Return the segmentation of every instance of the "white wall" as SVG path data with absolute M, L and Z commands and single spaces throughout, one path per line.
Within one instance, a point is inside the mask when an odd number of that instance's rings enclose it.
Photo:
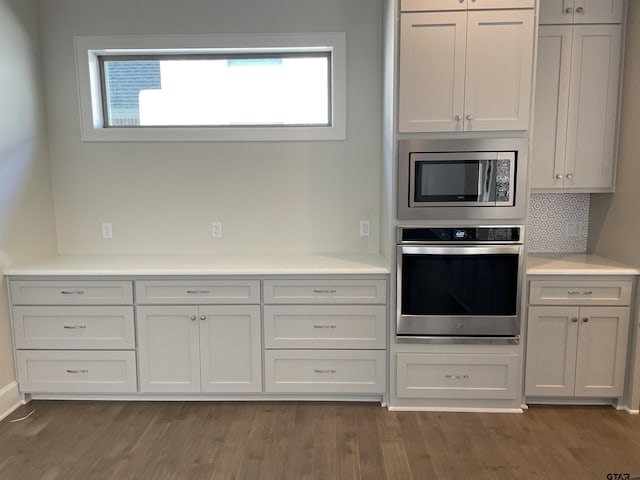
M 172 253 L 193 254 L 285 252 L 377 252 L 380 247 L 379 219 L 380 215 L 381 123 L 381 0 L 182 0 L 41 0 L 41 15 L 47 106 L 59 250 L 61 254 L 139 254 Z M 75 34 L 211 34 L 345 31 L 347 35 L 347 141 L 280 143 L 178 143 L 84 143 L 80 141 L 73 38 Z M 359 219 L 371 219 L 373 236 L 365 239 L 359 236 Z M 102 240 L 100 222 L 113 222 L 113 240 Z M 211 239 L 210 222 L 222 221 L 224 238 Z
M 637 185 L 640 178 L 640 137 L 638 133 L 638 112 L 640 112 L 640 2 L 636 0 L 629 1 L 627 24 L 620 124 L 618 162 L 615 195 L 591 195 L 589 240 L 589 251 L 607 257 L 640 267 L 640 250 L 638 242 L 640 235 L 640 224 L 638 212 L 640 201 L 640 190 Z
M 7 408 L 3 399 L 7 387 L 15 381 L 7 300 L 6 284 L 3 273 L 8 263 L 25 261 L 34 257 L 45 256 L 55 253 L 55 226 L 44 120 L 38 28 L 37 0 L 0 0 L 0 281 L 0 417 Z

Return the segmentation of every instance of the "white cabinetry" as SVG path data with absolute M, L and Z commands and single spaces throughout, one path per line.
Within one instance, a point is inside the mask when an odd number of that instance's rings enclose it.
M 235 393 L 262 392 L 261 336 L 259 296 L 260 286 L 258 281 L 201 281 L 197 282 L 181 281 L 136 281 L 136 294 L 139 303 L 157 303 L 162 305 L 137 305 L 137 321 L 140 388 L 142 392 L 169 393 L 197 393 L 202 392 Z M 227 302 L 234 305 L 206 305 L 206 303 L 218 304 Z M 192 304 L 188 305 L 163 305 L 167 303 Z
M 610 280 L 594 278 L 590 281 L 572 279 L 534 280 L 530 282 L 528 315 L 525 393 L 528 397 L 582 397 L 615 398 L 623 395 L 630 312 L 631 295 L 633 284 L 631 279 Z
M 539 26 L 538 51 L 538 61 L 534 113 L 534 131 L 531 187 L 540 190 L 566 190 L 580 192 L 611 191 L 614 181 L 620 60 L 621 52 L 621 24 L 600 24 L 596 25 L 543 25 Z
M 397 353 L 397 396 L 401 398 L 440 399 L 471 399 L 475 400 L 496 399 L 515 399 L 518 395 L 519 354 L 515 353 L 450 353 L 443 351 L 436 353 Z
M 534 13 L 532 9 L 480 10 L 495 7 L 494 2 L 469 3 L 468 11 L 465 3 L 453 2 L 404 2 L 400 22 L 399 105 L 399 132 L 491 131 L 496 130 L 526 130 L 529 125 L 530 99 L 532 77 L 534 26 Z M 446 4 L 457 11 L 434 11 L 439 4 Z M 521 5 L 529 2 L 515 2 Z
M 264 280 L 265 378 L 265 391 L 270 393 L 341 394 L 384 394 L 386 390 L 386 280 L 346 280 L 283 279 L 279 280 Z
M 128 281 L 83 281 L 10 281 L 9 286 L 12 309 L 12 320 L 16 353 L 17 378 L 21 393 L 60 393 L 65 394 L 132 393 L 137 391 L 132 283 Z
M 540 0 L 539 21 L 540 24 L 562 24 L 609 23 L 621 23 L 624 9 L 624 0 Z

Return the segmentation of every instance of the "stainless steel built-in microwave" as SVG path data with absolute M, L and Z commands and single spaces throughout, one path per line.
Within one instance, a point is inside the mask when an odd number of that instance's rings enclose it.
M 421 140 L 401 141 L 399 145 L 398 219 L 404 219 L 516 219 L 524 217 L 525 207 L 524 203 L 527 139 L 505 139 Z

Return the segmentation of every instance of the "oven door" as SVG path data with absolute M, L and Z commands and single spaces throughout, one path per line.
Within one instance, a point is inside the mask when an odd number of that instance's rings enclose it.
M 520 329 L 518 312 L 519 298 L 519 273 L 521 265 L 522 245 L 499 245 L 413 246 L 401 245 L 397 247 L 398 285 L 398 298 L 397 335 L 429 337 L 518 337 Z

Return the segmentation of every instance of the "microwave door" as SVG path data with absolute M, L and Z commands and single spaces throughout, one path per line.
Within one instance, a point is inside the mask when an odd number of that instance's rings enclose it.
M 477 201 L 484 203 L 495 203 L 496 198 L 495 185 L 495 175 L 496 175 L 493 161 L 485 160 L 480 160 L 478 163 L 478 183 L 477 187 L 478 197 Z

